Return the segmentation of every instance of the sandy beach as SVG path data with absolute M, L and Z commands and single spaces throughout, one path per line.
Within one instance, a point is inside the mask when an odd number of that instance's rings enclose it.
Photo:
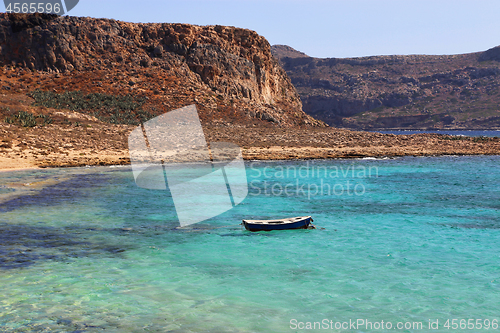
M 208 126 L 204 129 L 207 142 L 232 142 L 242 147 L 243 159 L 250 160 L 324 159 L 344 158 L 415 156 L 466 155 L 500 155 L 500 138 L 473 138 L 434 134 L 392 135 L 369 132 L 360 132 L 331 128 L 316 129 L 306 128 L 243 127 L 239 126 L 226 125 L 224 126 Z M 105 124 L 97 120 L 77 127 L 69 125 L 52 125 L 27 129 L 8 124 L 0 124 L 0 133 L 4 133 L 4 139 L 0 149 L 0 170 L 6 171 L 36 168 L 111 165 L 130 165 L 127 137 L 135 126 Z

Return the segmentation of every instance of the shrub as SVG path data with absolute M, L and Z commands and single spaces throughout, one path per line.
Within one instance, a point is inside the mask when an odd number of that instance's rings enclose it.
M 12 124 L 16 124 L 20 125 L 24 127 L 34 127 L 38 125 L 47 125 L 52 123 L 52 119 L 48 116 L 44 115 L 40 115 L 36 116 L 31 113 L 24 111 L 20 111 L 12 117 L 6 117 L 5 122 Z M 37 121 L 37 119 L 41 119 L 41 121 Z
M 84 94 L 82 91 L 72 91 L 59 93 L 37 90 L 27 94 L 35 100 L 34 106 L 41 106 L 58 109 L 68 109 L 74 111 L 90 114 L 102 121 L 115 124 L 125 124 L 136 125 L 154 117 L 148 112 L 143 110 L 142 107 L 146 100 L 144 97 L 134 97 L 130 95 L 123 96 L 119 96 L 97 93 Z

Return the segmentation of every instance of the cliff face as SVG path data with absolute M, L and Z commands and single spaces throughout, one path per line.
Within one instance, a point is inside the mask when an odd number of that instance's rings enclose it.
M 307 113 L 332 125 L 360 129 L 409 128 L 456 128 L 485 129 L 500 128 L 500 46 L 484 52 L 460 55 L 438 56 L 411 55 L 405 56 L 378 56 L 359 58 L 329 58 L 323 59 L 297 56 L 289 50 L 283 51 L 283 47 L 273 46 L 273 52 L 289 75 L 300 95 Z
M 300 99 L 288 76 L 272 56 L 269 44 L 265 38 L 250 30 L 220 26 L 198 26 L 183 24 L 135 24 L 112 20 L 72 17 L 45 17 L 41 15 L 16 15 L 0 14 L 0 63 L 6 66 L 26 68 L 32 72 L 50 76 L 56 82 L 65 77 L 64 83 L 37 87 L 29 84 L 25 88 L 80 90 L 118 94 L 130 93 L 142 95 L 158 101 L 158 112 L 195 102 L 206 120 L 248 122 L 256 119 L 283 126 L 301 125 L 320 126 L 324 124 L 303 113 Z

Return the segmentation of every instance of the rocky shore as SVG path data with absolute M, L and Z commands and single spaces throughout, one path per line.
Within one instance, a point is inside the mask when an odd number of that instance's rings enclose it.
M 205 125 L 204 130 L 207 142 L 225 141 L 235 143 L 242 147 L 244 160 L 325 159 L 342 158 L 458 155 L 500 155 L 500 138 L 474 138 L 434 134 L 397 135 L 368 132 L 360 132 L 330 128 L 284 128 L 240 126 L 227 124 L 217 126 Z M 111 125 L 95 120 L 90 120 L 77 113 L 70 113 L 74 122 L 66 125 L 54 124 L 26 129 L 16 125 L 0 123 L 0 170 L 24 168 L 32 168 L 111 165 L 125 165 L 130 163 L 127 142 L 128 135 L 136 127 L 128 125 Z
M 196 104 L 207 142 L 233 142 L 242 148 L 246 160 L 310 159 L 371 157 L 500 154 L 500 138 L 473 138 L 428 134 L 398 136 L 333 128 L 303 112 L 299 95 L 285 72 L 271 53 L 271 47 L 265 38 L 252 31 L 233 27 L 211 26 L 202 27 L 184 24 L 138 24 L 102 19 L 63 17 L 47 21 L 38 15 L 0 15 L 0 169 L 129 164 L 128 134 L 142 122 L 183 106 Z

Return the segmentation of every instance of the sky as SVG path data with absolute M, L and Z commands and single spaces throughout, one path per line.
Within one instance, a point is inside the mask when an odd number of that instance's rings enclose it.
M 500 45 L 500 0 L 291 0 L 179 0 L 175 1 L 147 0 L 80 0 L 79 4 L 68 14 L 75 16 L 86 16 L 98 18 L 110 18 L 131 22 L 151 22 L 184 23 L 203 25 L 229 25 L 253 30 L 267 38 L 270 44 L 286 44 L 313 57 L 358 57 L 376 55 L 439 54 L 457 54 L 482 51 Z

